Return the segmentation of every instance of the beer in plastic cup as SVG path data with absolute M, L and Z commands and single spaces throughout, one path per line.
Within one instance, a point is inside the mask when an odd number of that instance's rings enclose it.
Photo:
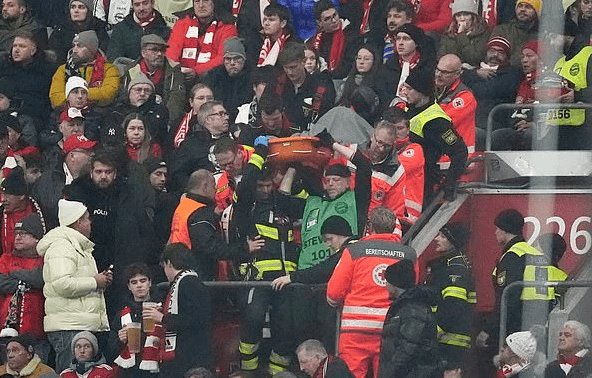
M 143 318 L 143 324 L 144 332 L 146 333 L 150 333 L 154 331 L 155 327 L 155 322 L 157 322 L 153 319 L 147 318 Z M 158 307 L 158 303 L 152 302 L 143 302 L 142 305 L 143 309 L 150 308 L 154 308 Z
M 126 329 L 127 333 L 127 339 L 128 337 L 127 345 L 130 353 L 140 353 L 141 343 L 141 328 L 142 324 L 138 322 L 133 322 L 128 324 Z

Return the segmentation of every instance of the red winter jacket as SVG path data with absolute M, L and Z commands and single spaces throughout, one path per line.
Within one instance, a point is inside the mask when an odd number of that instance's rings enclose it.
M 447 27 L 450 23 L 452 18 L 450 5 L 452 0 L 421 0 L 418 12 L 414 24 L 422 29 L 426 32 L 435 32 L 440 34 L 444 32 Z
M 110 366 L 106 364 L 101 364 L 92 368 L 89 374 L 84 378 L 114 378 L 117 376 L 116 371 Z M 69 369 L 65 369 L 60 375 L 60 377 L 65 378 L 79 378 L 83 375 L 78 375 L 75 370 Z

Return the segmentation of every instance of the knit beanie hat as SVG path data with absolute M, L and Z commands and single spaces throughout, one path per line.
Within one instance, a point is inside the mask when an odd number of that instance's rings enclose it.
M 229 57 L 240 56 L 246 59 L 246 54 L 244 45 L 241 40 L 237 37 L 232 37 L 225 40 L 223 50 L 224 57 Z
M 465 224 L 459 223 L 450 223 L 441 228 L 440 231 L 457 250 L 464 250 L 466 247 L 469 239 L 470 233 L 468 228 Z
M 530 331 L 523 331 L 519 332 L 516 332 L 507 336 L 505 340 L 508 346 L 517 356 L 526 361 L 529 362 L 531 361 L 535 354 L 537 349 L 537 342 L 534 336 Z
M 15 230 L 21 230 L 26 232 L 34 236 L 38 240 L 42 238 L 45 233 L 44 226 L 40 217 L 37 213 L 32 213 L 27 216 L 15 224 Z
M 543 55 L 543 51 L 544 45 L 537 40 L 532 40 L 525 42 L 522 46 L 522 50 L 529 49 L 535 52 L 538 56 L 542 56 Z
M 516 3 L 516 7 L 523 3 L 530 5 L 535 11 L 538 17 L 540 18 L 542 9 L 542 1 L 540 0 L 518 0 Z
M 416 282 L 416 275 L 413 262 L 408 259 L 403 259 L 389 266 L 385 269 L 384 276 L 387 282 L 396 287 L 405 290 L 414 287 Z
M 415 25 L 410 23 L 403 25 L 396 29 L 395 34 L 396 35 L 399 33 L 403 33 L 408 34 L 413 41 L 418 45 L 422 43 L 425 39 L 425 34 L 423 30 Z
M 67 98 L 71 91 L 77 88 L 82 88 L 86 90 L 88 93 L 88 85 L 85 79 L 82 78 L 78 76 L 71 76 L 67 81 L 65 87 L 65 94 Z
M 474 0 L 454 0 L 454 2 L 450 5 L 453 17 L 456 13 L 462 12 L 466 12 L 478 15 L 478 9 L 479 3 Z
M 9 127 L 15 131 L 21 134 L 23 126 L 20 124 L 17 117 L 9 113 L 3 113 L 1 114 L 0 115 L 0 127 L 6 131 L 6 127 Z M 0 135 L 2 135 L 2 132 L 0 132 Z
M 333 215 L 326 219 L 322 225 L 320 231 L 321 235 L 324 234 L 330 234 L 349 237 L 353 235 L 351 228 L 347 221 L 343 217 Z
M 410 71 L 409 76 L 406 78 L 405 83 L 406 84 L 415 90 L 427 96 L 432 97 L 434 96 L 434 83 L 433 74 L 430 74 L 424 70 L 417 68 Z
M 511 48 L 512 50 L 511 44 L 508 40 L 502 37 L 498 36 L 492 38 L 488 40 L 487 47 L 488 49 L 494 47 L 503 50 L 508 57 L 512 56 L 511 55 Z
M 58 202 L 58 217 L 60 226 L 69 226 L 75 222 L 83 216 L 87 210 L 87 208 L 82 202 L 65 200 L 66 199 L 60 199 Z
M 8 343 L 15 342 L 21 345 L 30 353 L 34 353 L 35 339 L 30 335 L 25 333 L 11 338 L 9 339 L 7 344 L 5 345 L 8 345 Z
M 145 74 L 141 73 L 138 73 L 130 82 L 127 87 L 128 93 L 135 85 L 142 84 L 149 84 L 154 92 L 155 88 L 154 84 Z
M 7 178 L 2 182 L 2 186 L 5 194 L 18 195 L 27 195 L 27 184 L 24 177 L 24 171 L 20 166 L 16 166 L 18 167 L 13 168 Z
M 144 167 L 148 175 L 149 175 L 156 170 L 160 168 L 165 168 L 167 167 L 166 163 L 162 159 L 154 158 L 147 158 L 142 164 Z
M 82 331 L 78 333 L 77 333 L 72 340 L 71 345 L 72 355 L 74 355 L 76 342 L 81 339 L 85 339 L 87 340 L 92 344 L 94 352 L 93 356 L 97 354 L 99 350 L 98 345 L 98 341 L 95 335 L 88 331 Z
M 326 167 L 324 176 L 337 176 L 345 178 L 346 177 L 350 177 L 351 173 L 349 169 L 344 164 L 336 163 L 335 164 L 331 164 Z
M 87 13 L 87 18 L 94 10 L 94 1 L 92 0 L 70 0 L 69 2 L 69 6 L 71 6 L 74 1 L 77 1 L 83 3 L 85 6 L 90 12 L 91 13 Z
M 505 209 L 499 213 L 496 217 L 494 221 L 494 225 L 500 229 L 511 234 L 516 235 L 522 235 L 522 231 L 524 224 L 524 218 L 521 213 L 514 209 Z
M 96 53 L 98 50 L 99 43 L 97 35 L 94 30 L 86 30 L 88 31 L 83 31 L 75 35 L 73 42 L 77 42 L 82 45 L 88 48 L 91 52 Z

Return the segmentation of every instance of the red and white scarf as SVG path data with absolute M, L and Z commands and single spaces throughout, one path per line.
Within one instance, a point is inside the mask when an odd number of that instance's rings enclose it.
M 492 28 L 497 25 L 497 0 L 482 0 L 482 17 L 486 22 L 488 26 Z
M 191 129 L 190 125 L 190 121 L 193 116 L 193 109 L 191 109 L 184 117 L 180 123 L 175 133 L 174 138 L 173 144 L 175 149 L 179 148 L 180 144 L 186 139 Z
M 369 20 L 369 16 L 370 10 L 373 4 L 373 0 L 363 0 L 362 2 L 363 12 L 359 31 L 362 36 L 366 34 L 370 29 L 368 22 Z
M 334 71 L 340 64 L 344 54 L 345 48 L 345 37 L 343 24 L 342 22 L 342 27 L 333 33 L 332 43 L 329 55 L 328 68 L 329 72 Z M 318 32 L 314 37 L 312 46 L 314 51 L 318 54 L 319 53 L 320 45 L 326 32 Z
M 266 36 L 261 49 L 258 60 L 257 66 L 259 67 L 267 65 L 275 65 L 280 51 L 282 50 L 287 39 L 292 35 L 283 33 L 272 45 L 270 37 Z
M 155 18 L 155 12 L 153 12 L 149 18 L 142 20 L 137 17 L 135 13 L 133 13 L 133 17 L 135 22 L 142 28 L 145 28 L 153 22 Z
M 201 39 L 200 35 L 199 26 L 199 20 L 194 17 L 191 20 L 191 24 L 188 28 L 184 39 L 184 43 L 182 51 L 182 55 L 180 61 L 182 67 L 193 68 L 197 64 L 207 63 L 211 59 L 213 50 L 213 41 L 217 26 L 217 21 L 215 20 L 208 26 L 205 33 Z
M 152 373 L 159 373 L 159 347 L 160 339 L 159 334 L 163 334 L 162 326 L 158 322 L 155 326 L 155 330 L 149 334 L 147 334 L 142 351 L 140 356 L 141 360 L 139 367 L 140 370 L 150 371 Z M 136 353 L 130 353 L 128 346 L 126 344 L 122 349 L 119 355 L 114 362 L 119 366 L 125 369 L 131 368 L 136 365 Z M 132 311 L 130 307 L 126 305 L 121 312 L 121 325 L 123 327 L 131 323 L 132 319 L 131 315 Z
M 416 50 L 412 56 L 408 60 L 404 60 L 399 56 L 399 63 L 402 69 L 401 70 L 400 78 L 396 90 L 396 96 L 401 97 L 400 92 L 402 85 L 406 80 L 409 75 L 410 71 L 416 67 L 420 60 L 421 54 Z
M 236 18 L 234 19 L 238 18 L 242 5 L 243 0 L 233 0 L 232 5 L 232 15 Z
M 171 285 L 170 289 L 165 302 L 164 311 L 165 316 L 168 314 L 178 314 L 179 304 L 179 296 L 178 289 L 180 282 L 184 277 L 191 276 L 199 277 L 195 271 L 190 270 L 186 270 L 179 273 Z M 175 360 L 175 354 L 177 337 L 176 333 L 165 329 L 164 337 L 161 339 L 160 346 L 160 358 L 161 362 L 167 362 Z

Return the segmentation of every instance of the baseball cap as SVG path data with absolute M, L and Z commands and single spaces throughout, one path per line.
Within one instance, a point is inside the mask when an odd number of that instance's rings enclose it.
M 98 142 L 87 139 L 84 135 L 70 135 L 64 142 L 63 151 L 67 154 L 72 151 L 79 149 L 88 151 L 93 149 Z
M 71 107 L 66 110 L 62 111 L 60 115 L 60 122 L 62 122 L 66 120 L 69 121 L 79 118 L 85 119 L 80 110 L 76 108 Z

